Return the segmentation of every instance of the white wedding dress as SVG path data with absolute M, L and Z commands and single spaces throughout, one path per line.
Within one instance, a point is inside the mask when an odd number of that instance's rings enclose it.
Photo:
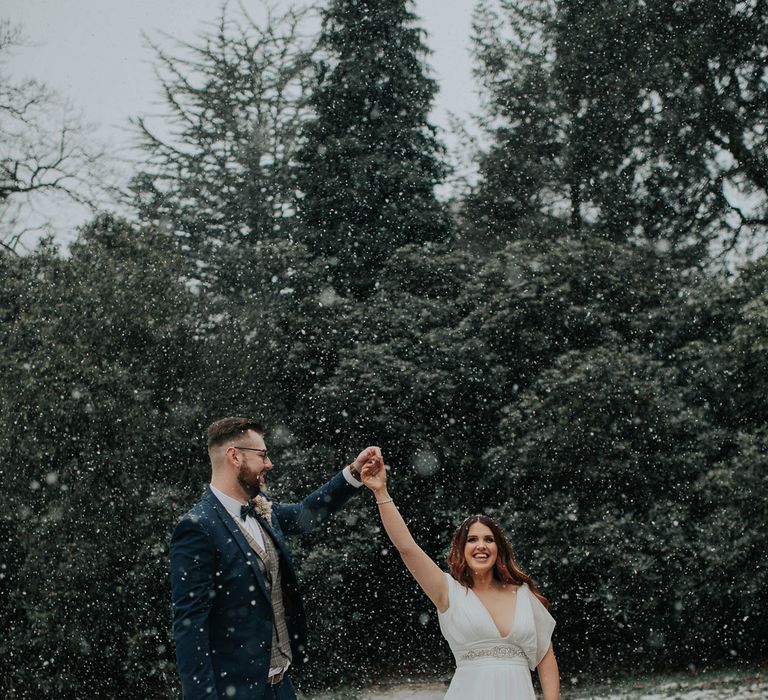
M 516 607 L 512 628 L 506 637 L 502 637 L 486 607 L 471 589 L 465 588 L 447 573 L 449 590 L 449 608 L 438 616 L 441 630 L 455 657 L 457 667 L 444 700 L 535 700 L 531 674 L 548 650 L 555 621 L 543 605 L 525 585 L 519 587 L 514 603 Z

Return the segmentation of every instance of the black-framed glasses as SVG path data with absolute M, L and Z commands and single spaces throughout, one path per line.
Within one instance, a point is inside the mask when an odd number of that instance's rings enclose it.
M 264 448 L 250 448 L 246 447 L 232 446 L 236 449 L 247 451 L 254 451 L 260 454 L 263 459 L 266 459 L 268 455 L 268 451 Z

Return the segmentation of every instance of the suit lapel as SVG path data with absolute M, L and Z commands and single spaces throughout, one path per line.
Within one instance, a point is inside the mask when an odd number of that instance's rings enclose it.
M 233 538 L 240 548 L 244 556 L 255 576 L 262 592 L 268 601 L 271 601 L 264 577 L 257 562 L 257 554 L 251 547 L 237 524 L 218 499 L 208 487 L 205 495 L 213 506 L 215 511 L 225 528 L 229 531 Z
M 281 532 L 275 529 L 261 516 L 256 516 L 259 523 L 266 532 L 272 539 L 279 551 L 281 556 L 288 565 L 293 569 L 293 564 L 285 542 Z

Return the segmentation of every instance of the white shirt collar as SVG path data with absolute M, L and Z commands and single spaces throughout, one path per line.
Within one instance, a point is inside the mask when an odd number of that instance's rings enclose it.
M 240 510 L 242 505 L 246 504 L 225 494 L 211 485 L 209 485 L 211 490 L 227 511 L 234 519 L 240 519 Z

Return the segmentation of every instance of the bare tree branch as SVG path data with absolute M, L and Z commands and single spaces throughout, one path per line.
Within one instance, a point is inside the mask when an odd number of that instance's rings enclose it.
M 106 193 L 112 179 L 105 170 L 105 150 L 94 145 L 86 127 L 69 103 L 37 80 L 13 80 L 3 71 L 5 59 L 10 51 L 22 45 L 21 31 L 0 20 L 0 242 L 5 250 L 18 250 L 24 247 L 22 241 L 30 234 L 51 228 L 51 216 L 62 201 L 86 207 L 93 211 L 114 199 Z

